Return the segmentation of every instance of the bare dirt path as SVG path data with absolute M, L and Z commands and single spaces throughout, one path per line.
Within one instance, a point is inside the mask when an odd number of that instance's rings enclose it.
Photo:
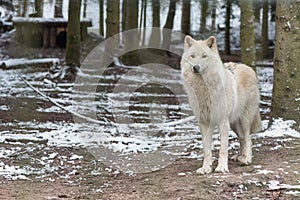
M 64 172 L 49 173 L 47 177 L 43 178 L 33 178 L 30 180 L 20 180 L 10 181 L 0 178 L 0 199 L 78 199 L 145 199 L 246 199 L 296 199 L 300 197 L 300 188 L 288 189 L 284 184 L 295 186 L 300 185 L 300 169 L 299 165 L 300 161 L 300 139 L 288 138 L 266 138 L 255 140 L 255 143 L 263 144 L 258 147 L 254 147 L 254 157 L 253 164 L 249 166 L 243 166 L 239 163 L 232 161 L 229 162 L 230 174 L 223 174 L 213 173 L 208 175 L 200 176 L 196 175 L 195 171 L 200 165 L 200 160 L 180 158 L 170 165 L 163 169 L 149 173 L 131 175 L 125 174 L 95 161 L 91 155 L 83 149 L 69 149 L 69 151 L 76 152 L 77 155 L 82 155 L 83 159 L 76 164 L 81 167 L 77 172 L 64 179 L 56 175 Z M 58 147 L 55 151 L 60 154 L 65 154 L 66 149 Z M 278 183 L 274 185 L 282 188 L 280 189 L 272 187 L 273 182 Z M 68 169 L 65 169 L 65 173 L 68 174 Z

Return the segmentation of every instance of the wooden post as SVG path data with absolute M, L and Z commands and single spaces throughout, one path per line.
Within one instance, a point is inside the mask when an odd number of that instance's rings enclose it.
M 18 42 L 23 43 L 23 30 L 22 32 L 23 26 L 21 24 L 17 24 L 15 25 L 16 27 L 16 38 Z
M 50 32 L 49 27 L 44 27 L 43 30 L 43 48 L 48 48 L 49 46 L 50 36 Z
M 54 48 L 55 46 L 56 48 L 56 27 L 51 27 L 50 30 L 50 47 Z
M 23 28 L 23 32 L 24 36 L 23 40 L 25 45 L 30 46 L 31 46 L 31 37 L 32 31 L 31 27 L 27 26 L 29 25 L 24 25 Z

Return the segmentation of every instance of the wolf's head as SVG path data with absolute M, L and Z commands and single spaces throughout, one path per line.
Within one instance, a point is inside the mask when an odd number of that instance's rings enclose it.
M 218 51 L 216 40 L 216 38 L 212 36 L 210 37 L 206 40 L 201 40 L 197 41 L 192 38 L 193 37 L 187 36 L 185 37 L 184 46 L 184 50 L 181 62 L 181 67 L 183 71 L 187 72 L 192 71 L 193 73 L 197 73 L 201 74 L 206 72 L 208 68 L 212 68 L 217 66 L 221 66 L 220 63 L 221 62 Z

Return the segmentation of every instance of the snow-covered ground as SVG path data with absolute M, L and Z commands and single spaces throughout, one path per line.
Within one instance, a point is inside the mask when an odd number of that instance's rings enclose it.
M 144 97 L 145 93 L 138 92 L 132 93 L 122 91 L 106 92 L 107 85 L 114 85 L 114 81 L 122 75 L 97 75 L 92 71 L 81 72 L 90 80 L 97 79 L 100 90 L 93 92 L 85 92 L 80 85 L 75 86 L 69 83 L 55 83 L 47 79 L 47 68 L 42 71 L 32 67 L 22 69 L 0 70 L 1 89 L 0 96 L 1 101 L 0 112 L 4 114 L 0 132 L 0 143 L 21 144 L 25 141 L 40 145 L 28 147 L 22 146 L 22 150 L 30 151 L 45 143 L 50 147 L 79 147 L 86 148 L 96 159 L 122 171 L 134 173 L 150 171 L 164 167 L 173 162 L 176 158 L 185 157 L 201 159 L 202 155 L 201 149 L 202 144 L 198 126 L 195 120 L 188 121 L 171 126 L 165 126 L 163 122 L 173 122 L 191 115 L 190 107 L 186 104 L 177 105 L 158 102 L 143 102 L 142 107 L 149 108 L 149 112 L 136 109 L 128 112 L 129 102 L 127 96 Z M 51 104 L 43 105 L 45 100 L 33 91 L 24 83 L 20 80 L 19 76 L 25 77 L 33 85 L 46 94 L 54 97 L 53 99 L 67 108 L 83 115 L 90 116 L 95 108 L 100 110 L 97 115 L 98 119 L 106 118 L 110 122 L 109 116 L 98 116 L 102 109 L 110 109 L 115 116 L 122 116 L 128 119 L 134 117 L 137 112 L 142 119 L 147 120 L 151 117 L 150 122 L 124 123 L 121 118 L 117 123 L 107 122 L 107 126 L 85 122 L 75 118 L 75 122 L 68 120 L 38 121 L 35 115 L 40 113 L 60 116 L 66 112 Z M 265 137 L 300 137 L 300 133 L 291 128 L 294 122 L 289 120 L 277 119 L 269 129 L 253 135 L 254 139 Z M 8 166 L 0 162 L 0 174 L 10 179 L 23 178 L 31 174 L 40 175 L 45 172 L 29 166 L 22 167 L 14 166 Z M 15 114 L 17 108 L 11 108 L 11 104 L 5 103 L 17 99 L 27 99 L 32 99 L 32 104 L 26 100 L 21 107 L 33 107 L 32 114 L 28 113 L 29 117 L 22 121 L 17 116 L 15 120 L 9 121 L 6 113 Z M 272 68 L 259 68 L 257 72 L 262 96 L 270 97 L 272 88 Z M 16 148 L 8 149 L 1 147 L 0 158 L 8 157 L 17 153 L 20 149 Z M 235 134 L 231 132 L 229 149 L 238 149 L 239 146 Z M 181 87 L 181 82 L 176 72 L 167 80 L 176 86 Z M 174 109 L 180 118 L 166 118 L 166 109 Z M 218 134 L 214 134 L 214 148 L 219 149 L 219 141 Z M 146 95 L 155 96 L 168 96 L 169 94 L 154 92 Z M 139 82 L 139 77 L 129 75 L 125 78 Z M 50 155 L 46 158 L 39 158 L 40 162 L 46 163 Z M 261 104 L 271 105 L 267 97 Z M 161 75 L 161 83 L 165 83 L 165 75 Z M 262 124 L 266 129 L 268 121 L 264 120 Z M 179 98 L 186 99 L 184 92 Z M 260 111 L 267 114 L 269 110 Z M 72 158 L 62 158 L 67 160 Z

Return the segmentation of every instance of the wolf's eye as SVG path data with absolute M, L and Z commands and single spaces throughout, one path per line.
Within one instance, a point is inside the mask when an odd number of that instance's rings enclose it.
M 205 53 L 204 55 L 203 53 L 202 58 L 207 58 L 208 57 Z
M 195 58 L 195 55 L 193 54 L 190 55 L 191 58 Z

